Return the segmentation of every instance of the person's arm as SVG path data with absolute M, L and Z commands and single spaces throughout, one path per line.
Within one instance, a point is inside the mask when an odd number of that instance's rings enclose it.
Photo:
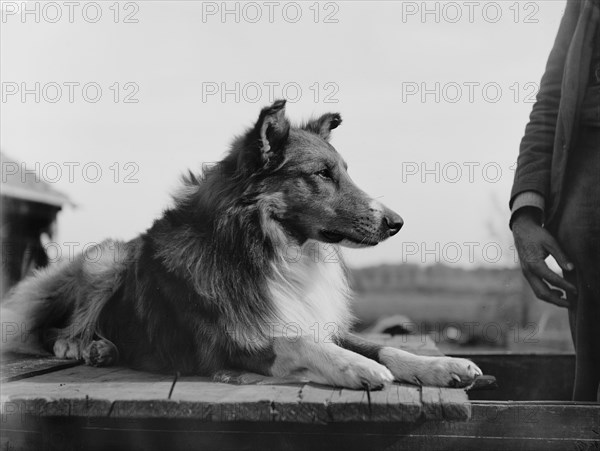
M 545 71 L 540 83 L 540 88 L 521 142 L 510 202 L 511 209 L 517 196 L 521 193 L 528 191 L 536 192 L 543 198 L 548 199 L 550 192 L 550 172 L 558 114 L 565 61 L 574 30 L 576 26 L 581 6 L 581 0 L 568 0 L 564 14 L 552 49 L 547 62 Z
M 562 277 L 552 271 L 544 261 L 551 254 L 564 271 L 572 271 L 574 267 L 555 239 L 542 225 L 542 217 L 538 208 L 527 206 L 515 211 L 512 218 L 512 228 L 515 244 L 519 257 L 520 264 L 524 275 L 535 294 L 537 298 L 561 307 L 569 307 L 569 301 L 562 297 L 562 292 L 547 286 L 547 282 L 572 294 L 576 294 L 576 288 Z
M 545 200 L 541 195 L 534 191 L 525 191 L 516 195 L 512 203 L 511 212 L 511 219 L 510 224 L 511 230 L 513 220 L 517 211 L 523 208 L 527 208 L 531 209 L 539 220 L 539 224 L 543 224 L 543 221 L 545 209 Z
M 552 235 L 543 227 L 545 205 L 550 193 L 550 174 L 565 61 L 571 40 L 579 15 L 581 4 L 580 0 L 568 0 L 566 8 L 554 45 L 547 62 L 546 69 L 540 84 L 540 88 L 521 142 L 515 177 L 510 199 L 511 215 L 510 224 L 523 273 L 535 294 L 538 298 L 562 307 L 569 307 L 568 301 L 562 297 L 562 292 L 548 287 L 547 282 L 570 293 L 576 293 L 575 287 L 550 269 L 544 261 L 551 254 L 565 272 L 573 270 L 573 266 Z

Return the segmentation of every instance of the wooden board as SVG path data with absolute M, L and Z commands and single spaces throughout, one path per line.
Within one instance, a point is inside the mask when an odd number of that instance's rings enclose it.
M 174 387 L 169 399 L 173 377 L 139 372 L 123 368 L 94 368 L 80 366 L 4 384 L 2 391 L 2 407 L 5 414 L 35 413 L 42 416 L 134 418 L 191 418 L 207 421 L 245 421 L 262 422 L 285 421 L 316 423 L 360 421 L 417 421 L 422 415 L 422 389 L 413 386 L 393 384 L 380 391 L 335 389 L 311 384 L 283 385 L 234 385 L 213 382 L 205 378 L 191 377 L 180 378 Z M 427 418 L 462 420 L 467 419 L 470 413 L 468 399 L 463 389 L 441 389 L 439 399 L 441 407 L 436 413 L 429 412 Z
M 437 421 L 397 422 L 296 423 L 276 421 L 256 423 L 248 422 L 204 422 L 191 419 L 167 419 L 163 418 L 141 419 L 89 418 L 54 418 L 38 417 L 25 424 L 15 424 L 13 416 L 4 419 L 0 436 L 0 449 L 21 450 L 107 449 L 182 450 L 210 449 L 229 450 L 279 449 L 294 450 L 407 450 L 424 449 L 447 450 L 497 450 L 501 449 L 550 451 L 555 450 L 591 450 L 599 448 L 598 427 L 600 420 L 600 405 L 580 403 L 535 403 L 473 402 L 472 407 L 473 415 L 468 422 Z
M 0 368 L 0 382 L 3 383 L 43 374 L 79 365 L 83 362 L 46 356 L 26 356 L 12 355 L 8 357 L 4 356 Z
M 575 356 L 571 354 L 513 354 L 509 353 L 501 354 L 492 353 L 488 354 L 466 354 L 457 356 L 469 358 L 475 361 L 485 374 L 493 374 L 497 380 L 497 387 L 493 390 L 469 391 L 469 397 L 473 400 L 504 400 L 531 401 L 570 400 L 572 396 L 575 371 Z
M 380 391 L 349 390 L 306 384 L 270 385 L 235 385 L 213 382 L 206 378 L 194 377 L 181 377 L 173 388 L 173 377 L 134 371 L 126 368 L 97 368 L 79 366 L 4 384 L 2 391 L 3 412 L 32 412 L 44 416 L 74 416 L 83 417 L 100 416 L 118 418 L 192 418 L 207 421 L 249 421 L 260 422 L 283 421 L 326 423 L 356 421 L 417 421 L 423 413 L 422 398 L 430 402 L 429 390 L 407 385 L 393 384 Z M 437 399 L 441 409 L 428 411 L 427 418 L 465 420 L 470 414 L 468 399 L 463 389 L 441 389 Z

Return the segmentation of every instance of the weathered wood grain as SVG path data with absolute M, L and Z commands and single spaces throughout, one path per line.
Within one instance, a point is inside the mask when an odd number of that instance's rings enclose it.
M 438 420 L 443 418 L 443 413 L 441 401 L 441 389 L 436 387 L 421 387 L 421 396 L 422 408 L 423 414 L 426 419 L 433 419 Z
M 420 417 L 422 410 L 422 405 L 420 393 L 418 387 L 407 385 L 395 385 L 397 394 L 397 401 L 402 407 L 404 421 L 415 421 Z
M 567 438 L 574 439 L 588 439 L 596 442 L 596 449 L 600 448 L 600 403 L 564 402 L 549 401 L 545 402 L 527 401 L 523 402 L 507 401 L 478 401 L 471 403 L 472 414 L 470 422 L 481 436 L 492 436 L 495 431 L 503 431 L 511 437 L 543 437 L 549 439 Z
M 357 421 L 370 421 L 370 415 L 369 407 L 367 403 L 367 394 L 365 390 L 356 390 L 336 389 L 332 395 L 329 404 L 329 411 L 332 422 L 344 422 L 351 418 Z
M 421 401 L 417 387 L 397 385 L 396 384 L 385 390 L 371 392 L 370 421 L 393 422 L 411 422 L 415 421 L 420 417 L 421 411 Z
M 90 449 L 94 450 L 139 448 L 146 450 L 243 449 L 330 450 L 405 450 L 426 449 L 495 450 L 504 449 L 548 451 L 555 450 L 593 450 L 599 448 L 598 427 L 600 420 L 600 405 L 591 403 L 485 402 L 473 402 L 473 414 L 470 421 L 456 422 L 433 420 L 408 423 L 396 422 L 351 422 L 322 424 L 274 421 L 257 423 L 243 422 L 210 422 L 187 419 L 154 418 L 150 419 L 94 418 L 90 419 L 66 418 L 41 418 L 25 427 L 14 423 L 11 418 L 3 420 L 0 438 L 0 449 L 18 450 L 61 449 Z
M 272 404 L 272 421 L 277 422 L 295 422 L 301 411 L 301 395 L 302 391 L 308 384 L 301 384 L 299 385 L 290 386 L 291 390 L 277 390 L 273 393 Z
M 471 416 L 471 406 L 466 392 L 462 389 L 448 389 L 440 389 L 440 403 L 442 407 L 442 412 L 444 420 L 457 421 L 463 421 L 468 420 Z
M 74 360 L 61 359 L 45 356 L 41 357 L 21 356 L 10 356 L 13 358 L 3 360 L 0 366 L 0 383 L 14 381 L 63 369 L 79 365 L 82 363 Z
M 329 405 L 333 396 L 337 390 L 331 387 L 308 384 L 302 388 L 299 394 L 300 401 L 297 410 L 297 414 L 295 421 L 303 423 L 319 423 L 323 424 L 331 422 L 332 418 L 329 409 Z

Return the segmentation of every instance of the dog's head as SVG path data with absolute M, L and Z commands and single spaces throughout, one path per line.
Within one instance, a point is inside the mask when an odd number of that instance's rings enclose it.
M 398 232 L 403 224 L 402 217 L 369 196 L 355 185 L 348 174 L 346 162 L 329 142 L 331 132 L 342 122 L 338 113 L 328 113 L 299 127 L 292 127 L 285 115 L 285 100 L 280 100 L 262 110 L 254 127 L 238 140 L 231 157 L 236 157 L 235 166 L 244 176 L 253 180 L 252 185 L 259 188 L 261 200 L 266 203 L 270 216 L 279 223 L 286 233 L 302 243 L 310 239 L 352 247 L 373 246 Z

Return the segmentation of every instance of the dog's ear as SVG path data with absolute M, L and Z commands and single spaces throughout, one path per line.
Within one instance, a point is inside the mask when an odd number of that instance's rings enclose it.
M 277 100 L 271 105 L 262 109 L 258 119 L 254 126 L 242 137 L 234 144 L 234 148 L 240 149 L 237 158 L 237 166 L 238 170 L 244 173 L 252 173 L 256 171 L 276 164 L 283 155 L 282 151 L 289 138 L 290 124 L 285 115 L 285 100 Z
M 309 121 L 303 128 L 303 129 L 319 135 L 324 139 L 328 140 L 330 136 L 332 130 L 336 128 L 341 124 L 342 120 L 340 113 L 327 113 L 316 119 Z
M 265 165 L 276 156 L 286 143 L 289 136 L 290 124 L 285 115 L 285 110 L 286 100 L 277 100 L 271 105 L 262 109 L 257 121 L 252 132 L 254 138 L 258 138 L 258 142 L 261 162 Z

